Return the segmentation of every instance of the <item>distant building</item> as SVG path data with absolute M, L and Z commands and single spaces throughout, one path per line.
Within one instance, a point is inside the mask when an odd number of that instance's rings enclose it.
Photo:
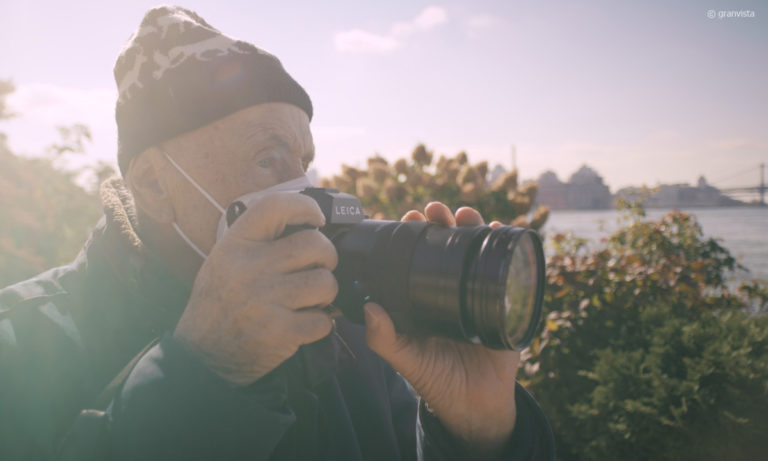
M 567 185 L 559 180 L 556 174 L 551 170 L 543 173 L 538 179 L 538 191 L 536 197 L 536 203 L 547 206 L 551 209 L 567 209 L 566 199 L 567 193 L 566 189 Z
M 566 203 L 569 209 L 606 209 L 611 207 L 612 198 L 609 187 L 605 185 L 602 178 L 592 169 L 584 165 L 571 176 L 568 185 L 568 193 Z
M 709 185 L 703 176 L 699 178 L 696 187 L 688 184 L 664 184 L 657 186 L 656 190 L 643 204 L 649 208 L 675 208 L 708 207 L 730 206 L 743 205 L 740 201 L 734 200 L 726 196 L 718 189 Z M 637 188 L 628 187 L 617 191 L 617 197 L 633 200 L 637 198 L 639 193 Z
M 609 187 L 605 185 L 602 178 L 592 169 L 585 165 L 571 175 L 567 183 L 561 182 L 554 172 L 548 171 L 542 174 L 538 179 L 537 204 L 545 205 L 552 209 L 606 209 L 611 207 L 612 197 Z
M 490 171 L 488 176 L 487 183 L 492 184 L 499 178 L 504 175 L 507 171 L 502 165 L 498 164 Z

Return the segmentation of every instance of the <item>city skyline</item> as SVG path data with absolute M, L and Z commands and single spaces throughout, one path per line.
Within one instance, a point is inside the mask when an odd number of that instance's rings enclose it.
M 539 189 L 536 195 L 536 203 L 547 206 L 552 210 L 573 209 L 607 209 L 615 206 L 615 200 L 619 198 L 635 200 L 648 193 L 643 201 L 647 207 L 655 208 L 702 207 L 743 206 L 759 204 L 765 207 L 765 195 L 767 191 L 764 174 L 765 165 L 760 165 L 761 178 L 759 184 L 734 188 L 721 189 L 714 185 L 703 175 L 693 184 L 685 182 L 667 184 L 659 183 L 651 185 L 643 184 L 624 187 L 612 190 L 599 172 L 585 164 L 566 178 L 561 178 L 552 171 L 543 172 L 536 180 Z M 650 186 L 649 190 L 643 191 L 643 186 Z
M 455 0 L 446 2 L 330 3 L 300 2 L 257 5 L 242 1 L 216 5 L 201 1 L 184 2 L 220 30 L 274 52 L 313 98 L 316 115 L 312 123 L 318 155 L 315 166 L 323 177 L 338 173 L 342 162 L 359 166 L 375 151 L 390 159 L 407 156 L 420 141 L 439 154 L 453 155 L 466 150 L 471 160 L 511 166 L 510 149 L 515 144 L 520 177 L 535 178 L 550 168 L 563 178 L 586 163 L 601 172 L 612 189 L 641 184 L 693 182 L 702 175 L 716 183 L 717 177 L 768 161 L 768 28 L 768 11 L 757 1 L 745 1 L 737 8 L 754 14 L 709 19 L 709 11 L 734 11 L 726 2 L 645 2 L 641 6 L 599 1 L 579 3 L 556 1 L 546 3 L 481 1 L 468 5 Z M 153 2 L 102 2 L 79 0 L 65 4 L 44 0 L 37 2 L 6 2 L 0 5 L 0 61 L 5 65 L 0 78 L 13 80 L 18 89 L 8 102 L 20 116 L 0 125 L 14 152 L 40 152 L 58 139 L 54 126 L 82 122 L 90 127 L 95 138 L 86 161 L 104 160 L 114 163 L 116 136 L 114 121 L 115 91 L 111 71 L 120 48 Z
M 731 174 L 727 173 L 718 177 L 723 181 L 713 180 L 705 175 L 700 175 L 692 181 L 681 181 L 664 183 L 659 181 L 652 183 L 627 184 L 620 187 L 613 185 L 610 179 L 602 174 L 598 169 L 587 163 L 583 163 L 576 169 L 565 175 L 561 175 L 551 169 L 545 171 L 535 177 L 522 176 L 522 181 L 537 181 L 543 176 L 554 173 L 559 181 L 566 182 L 570 181 L 573 176 L 585 168 L 591 170 L 598 175 L 605 185 L 609 187 L 610 191 L 613 193 L 625 188 L 639 187 L 646 186 L 651 187 L 662 186 L 693 185 L 701 183 L 703 179 L 710 186 L 719 187 L 718 181 L 724 189 L 735 184 L 729 183 L 734 180 L 739 181 L 739 187 L 758 187 L 765 178 L 760 176 L 763 171 L 761 169 L 765 164 L 752 165 L 747 168 L 741 169 L 736 168 Z M 728 184 L 724 183 L 728 180 Z

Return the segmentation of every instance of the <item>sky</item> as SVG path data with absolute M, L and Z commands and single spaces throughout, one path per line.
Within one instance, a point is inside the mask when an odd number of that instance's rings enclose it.
M 453 155 L 464 149 L 473 163 L 483 160 L 510 168 L 515 145 L 515 164 L 523 178 L 534 178 L 549 169 L 565 180 L 584 163 L 599 172 L 613 191 L 627 185 L 694 182 L 703 174 L 716 186 L 755 185 L 759 182 L 759 163 L 768 162 L 768 8 L 766 2 L 701 0 L 628 2 L 602 1 L 311 1 L 190 1 L 182 3 L 228 35 L 252 43 L 278 56 L 287 70 L 310 93 L 316 111 L 312 124 L 317 154 L 315 166 L 322 177 L 340 172 L 342 163 L 362 166 L 374 152 L 392 159 L 408 155 L 419 141 L 438 154 Z M 58 140 L 55 126 L 86 123 L 95 137 L 82 161 L 115 161 L 116 149 L 114 61 L 147 10 L 158 2 L 136 1 L 106 1 L 0 0 L 0 79 L 12 79 L 18 89 L 8 101 L 18 117 L 0 124 L 14 152 L 36 155 Z

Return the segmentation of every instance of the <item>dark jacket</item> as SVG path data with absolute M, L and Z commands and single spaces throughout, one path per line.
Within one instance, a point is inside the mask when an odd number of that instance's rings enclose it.
M 362 327 L 340 318 L 332 335 L 301 350 L 274 371 L 247 388 L 234 388 L 204 367 L 168 334 L 185 307 L 190 289 L 170 275 L 136 237 L 130 198 L 118 182 L 104 194 L 106 216 L 96 228 L 73 264 L 58 268 L 0 291 L 0 460 L 48 459 L 80 409 L 92 407 L 95 397 L 132 357 L 157 335 L 163 339 L 141 359 L 110 408 L 109 436 L 115 459 L 270 459 L 397 460 L 434 459 L 476 459 L 470 448 L 449 434 L 432 414 L 418 403 L 407 383 L 366 345 Z M 554 459 L 553 439 L 548 424 L 536 403 L 519 384 L 516 393 L 518 420 L 503 459 Z

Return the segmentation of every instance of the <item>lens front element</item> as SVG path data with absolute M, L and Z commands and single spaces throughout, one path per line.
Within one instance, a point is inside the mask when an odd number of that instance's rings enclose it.
M 478 336 L 474 340 L 489 347 L 500 349 L 524 349 L 533 338 L 540 315 L 543 298 L 544 263 L 543 251 L 539 237 L 534 230 L 506 226 L 502 226 L 490 232 L 482 243 L 479 253 L 470 267 L 468 277 L 466 305 L 467 318 L 471 320 L 464 330 L 473 332 Z
M 505 292 L 504 305 L 504 321 L 506 334 L 509 344 L 516 345 L 527 344 L 530 340 L 525 338 L 526 333 L 538 316 L 534 316 L 535 305 L 538 288 L 542 281 L 537 274 L 538 265 L 537 263 L 536 246 L 531 233 L 524 233 L 519 238 L 514 248 L 508 270 Z

